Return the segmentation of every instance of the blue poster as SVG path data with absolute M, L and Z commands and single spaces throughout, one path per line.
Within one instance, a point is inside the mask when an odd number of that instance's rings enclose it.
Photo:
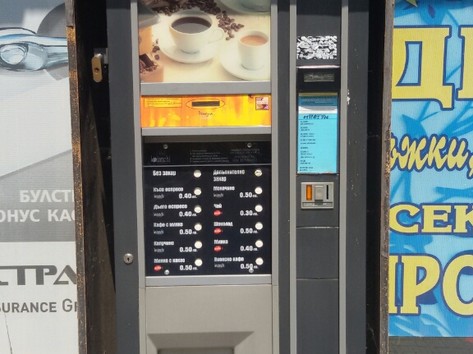
M 389 336 L 448 337 L 473 337 L 473 0 L 456 1 L 440 0 L 397 0 L 395 8 L 395 25 L 393 38 L 391 168 L 389 286 Z

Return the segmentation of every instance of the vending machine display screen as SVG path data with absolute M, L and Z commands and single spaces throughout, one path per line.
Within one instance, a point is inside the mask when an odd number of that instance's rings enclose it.
M 144 143 L 143 173 L 144 185 L 144 219 L 146 266 L 146 276 L 157 277 L 192 275 L 253 275 L 271 273 L 271 189 L 270 142 L 264 141 L 245 142 L 199 143 Z

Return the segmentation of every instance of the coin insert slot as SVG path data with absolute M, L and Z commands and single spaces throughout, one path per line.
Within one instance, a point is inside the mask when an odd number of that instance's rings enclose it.
M 332 209 L 334 206 L 334 182 L 302 182 L 301 187 L 301 209 Z

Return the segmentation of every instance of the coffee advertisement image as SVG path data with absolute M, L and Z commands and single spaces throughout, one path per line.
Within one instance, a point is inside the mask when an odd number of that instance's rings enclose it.
M 270 79 L 270 0 L 212 0 L 202 1 L 190 0 L 186 1 L 168 0 L 145 0 L 139 4 L 139 35 L 140 75 L 142 82 L 208 82 L 231 81 L 266 81 Z
M 0 0 L 0 233 L 0 353 L 31 354 L 78 353 L 74 216 L 71 140 L 71 124 L 67 46 L 64 2 L 59 0 L 12 1 Z

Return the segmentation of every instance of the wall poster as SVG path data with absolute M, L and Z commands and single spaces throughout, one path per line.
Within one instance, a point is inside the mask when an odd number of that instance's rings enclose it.
M 389 335 L 397 337 L 473 337 L 473 1 L 425 0 L 396 0 L 393 54 L 391 164 L 391 182 L 389 283 Z
M 65 29 L 65 5 L 61 0 L 2 1 L 0 3 L 0 231 L 0 353 L 31 354 L 78 353 L 77 328 L 74 217 L 69 86 Z

